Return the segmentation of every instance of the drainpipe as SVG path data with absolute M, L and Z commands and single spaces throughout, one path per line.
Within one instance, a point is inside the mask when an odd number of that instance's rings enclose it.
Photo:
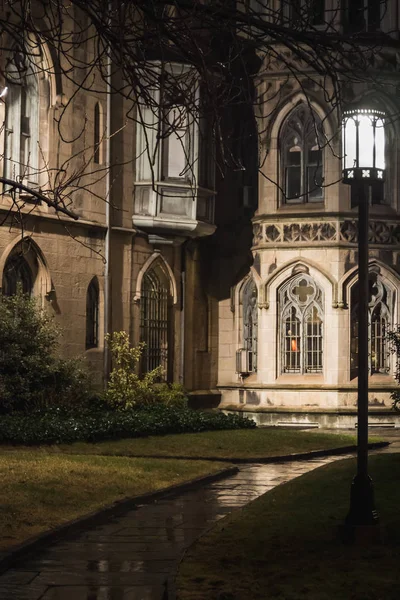
M 186 252 L 188 240 L 185 240 L 181 246 L 181 265 L 180 263 L 181 271 L 181 303 L 180 326 L 180 337 L 181 343 L 179 361 L 179 381 L 183 386 L 185 382 L 185 329 L 186 307 Z
M 180 377 L 179 377 L 181 385 L 184 385 L 184 369 L 185 363 L 184 359 L 185 353 L 185 303 L 186 289 L 185 291 L 186 283 L 186 273 L 184 269 L 184 263 L 183 268 L 181 274 L 181 312 L 180 321 L 181 339 L 180 362 Z
M 107 55 L 106 78 L 106 148 L 105 157 L 106 167 L 105 190 L 106 213 L 105 216 L 106 221 L 105 246 L 105 261 L 104 284 L 104 338 L 111 331 L 110 322 L 110 309 L 111 305 L 110 298 L 110 278 L 111 274 L 110 265 L 111 207 L 111 201 L 110 197 L 111 189 L 111 92 L 111 69 L 112 67 L 110 54 Z M 110 363 L 109 346 L 104 342 L 103 378 L 105 387 L 108 379 L 110 367 Z M 109 14 L 111 14 L 111 1 L 108 6 Z

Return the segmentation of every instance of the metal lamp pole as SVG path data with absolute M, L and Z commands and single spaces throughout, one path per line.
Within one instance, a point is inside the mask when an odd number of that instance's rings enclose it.
M 368 409 L 369 341 L 368 337 L 369 323 L 368 307 L 369 298 L 368 257 L 369 209 L 369 193 L 371 184 L 375 181 L 383 183 L 384 173 L 384 126 L 385 116 L 383 112 L 372 109 L 356 109 L 343 112 L 343 154 L 344 158 L 343 181 L 351 185 L 357 199 L 358 207 L 358 264 L 359 268 L 358 289 L 358 388 L 357 414 L 358 420 L 357 443 L 357 472 L 351 486 L 350 508 L 346 520 L 346 525 L 352 528 L 377 524 L 379 519 L 375 507 L 372 481 L 368 474 Z

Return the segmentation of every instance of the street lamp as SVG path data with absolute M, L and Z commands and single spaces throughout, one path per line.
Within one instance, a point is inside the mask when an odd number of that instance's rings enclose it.
M 369 292 L 368 267 L 368 230 L 370 186 L 377 181 L 383 184 L 385 173 L 385 112 L 371 108 L 355 108 L 344 111 L 342 119 L 343 167 L 343 182 L 351 185 L 358 203 L 358 258 L 359 268 L 358 291 L 358 400 L 357 409 L 358 421 L 357 444 L 357 473 L 352 482 L 351 491 L 350 509 L 346 519 L 346 526 L 353 527 L 373 525 L 378 523 L 378 515 L 375 509 L 372 481 L 368 474 L 368 377 L 369 373 L 368 356 L 368 314 Z

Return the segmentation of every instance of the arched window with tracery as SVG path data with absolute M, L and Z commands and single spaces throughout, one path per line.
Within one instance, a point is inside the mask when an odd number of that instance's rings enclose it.
M 149 269 L 143 276 L 141 287 L 140 312 L 140 336 L 141 340 L 145 345 L 142 357 L 142 372 L 148 372 L 160 366 L 162 367 L 165 379 L 169 374 L 169 315 L 171 302 L 170 287 L 169 279 L 160 264 L 156 264 Z
M 389 373 L 390 365 L 389 359 L 390 355 L 386 335 L 393 322 L 392 312 L 392 308 L 394 300 L 394 294 L 392 290 L 384 284 L 379 273 L 373 271 L 369 273 L 369 333 L 368 337 L 369 351 L 369 368 L 370 374 L 379 373 Z M 352 286 L 351 293 L 351 312 L 350 369 L 352 378 L 357 376 L 358 362 L 358 281 Z
M 323 198 L 323 160 L 322 137 L 322 127 L 320 118 L 304 104 L 301 104 L 290 113 L 284 122 L 281 130 L 279 140 L 281 169 L 282 169 L 281 185 L 283 192 L 283 202 L 289 204 L 294 204 L 312 202 L 321 202 Z
M 243 323 L 243 346 L 247 356 L 248 372 L 257 372 L 257 349 L 258 327 L 257 287 L 253 279 L 250 279 L 245 285 L 242 297 Z
M 321 373 L 323 369 L 323 316 L 324 312 L 323 305 L 324 299 L 322 291 L 313 279 L 307 274 L 301 274 L 294 277 L 284 284 L 279 291 L 281 343 L 281 373 L 297 373 L 301 374 L 312 373 Z
M 95 276 L 90 282 L 87 290 L 86 301 L 86 338 L 85 343 L 86 349 L 95 348 L 99 346 L 99 287 L 97 278 Z

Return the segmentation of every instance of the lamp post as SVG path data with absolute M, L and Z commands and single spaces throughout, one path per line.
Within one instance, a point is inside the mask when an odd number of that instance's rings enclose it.
M 378 523 L 378 515 L 375 509 L 372 481 L 368 474 L 368 377 L 369 373 L 368 354 L 368 314 L 369 292 L 368 265 L 368 229 L 370 188 L 373 183 L 379 182 L 383 184 L 385 172 L 385 112 L 371 108 L 359 108 L 344 111 L 342 120 L 343 166 L 343 182 L 351 185 L 358 203 L 358 261 L 359 265 L 358 294 L 358 390 L 357 412 L 358 420 L 357 445 L 357 472 L 353 480 L 351 488 L 350 510 L 346 518 L 346 526 L 353 527 L 373 525 Z

